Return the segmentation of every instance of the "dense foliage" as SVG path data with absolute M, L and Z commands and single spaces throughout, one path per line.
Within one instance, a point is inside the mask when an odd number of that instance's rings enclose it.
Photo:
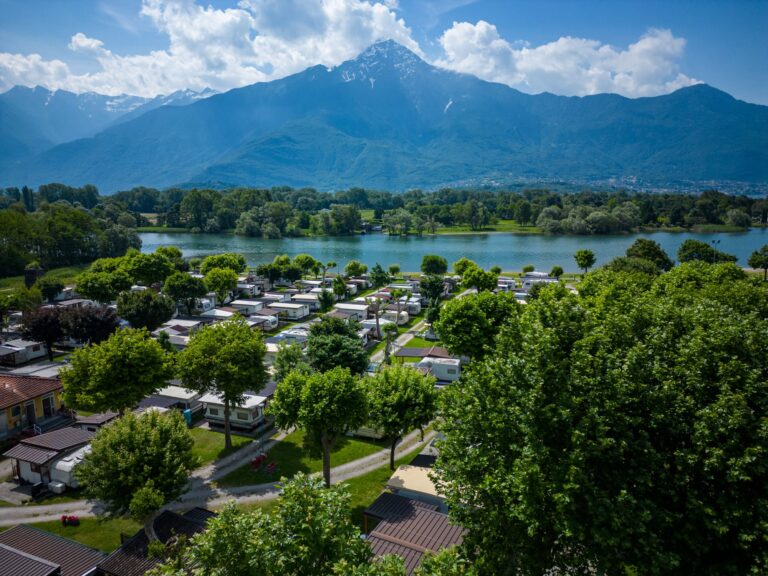
M 503 325 L 494 350 L 464 374 L 460 383 L 444 391 L 442 431 L 446 434 L 436 468 L 454 518 L 470 529 L 465 544 L 481 574 L 606 573 L 679 574 L 763 574 L 768 567 L 765 527 L 768 520 L 768 430 L 764 421 L 768 408 L 768 322 L 768 290 L 757 278 L 750 278 L 735 265 L 695 262 L 681 265 L 664 274 L 603 270 L 587 275 L 576 296 L 560 285 L 546 288 Z

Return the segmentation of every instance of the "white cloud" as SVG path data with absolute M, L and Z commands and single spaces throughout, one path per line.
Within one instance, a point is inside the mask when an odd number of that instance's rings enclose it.
M 421 53 L 404 21 L 395 13 L 396 1 L 377 2 L 362 0 L 319 0 L 313 4 L 300 0 L 242 0 L 236 8 L 222 9 L 200 5 L 194 0 L 143 0 L 141 14 L 168 37 L 168 48 L 146 54 L 118 55 L 110 51 L 102 41 L 79 32 L 72 37 L 69 46 L 70 50 L 93 57 L 99 68 L 89 74 L 75 74 L 60 60 L 47 61 L 36 54 L 25 55 L 0 53 L 0 91 L 16 84 L 41 85 L 54 89 L 61 88 L 78 92 L 93 91 L 109 94 L 125 93 L 152 96 L 184 88 L 201 89 L 207 87 L 222 90 L 286 76 L 317 64 L 332 66 L 353 57 L 378 39 L 393 39 Z
M 698 82 L 679 71 L 678 63 L 684 53 L 685 39 L 674 37 L 670 30 L 651 29 L 636 42 L 621 50 L 595 40 L 567 37 L 535 47 L 522 43 L 513 44 L 500 37 L 495 26 L 482 20 L 473 25 L 467 22 L 456 22 L 438 39 L 446 55 L 435 64 L 452 70 L 473 74 L 486 80 L 500 82 L 529 93 L 550 92 L 562 95 L 584 95 L 609 92 L 635 97 L 663 94 Z

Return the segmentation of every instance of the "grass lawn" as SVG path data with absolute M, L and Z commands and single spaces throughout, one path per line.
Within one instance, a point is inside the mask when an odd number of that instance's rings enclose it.
M 73 489 L 69 488 L 62 494 L 55 494 L 51 493 L 44 497 L 34 502 L 27 503 L 28 506 L 46 505 L 67 503 L 82 500 L 85 498 L 81 489 Z
M 212 431 L 204 428 L 192 428 L 190 432 L 194 440 L 194 444 L 192 449 L 193 455 L 197 457 L 200 466 L 205 465 L 224 457 L 253 441 L 253 438 L 232 434 L 233 449 L 228 450 L 224 448 L 225 436 L 223 432 Z
M 79 527 L 70 526 L 64 527 L 59 520 L 28 524 L 37 528 L 78 542 L 85 545 L 108 553 L 113 551 L 120 546 L 120 534 L 133 535 L 142 525 L 134 520 L 126 519 L 100 520 L 96 518 L 81 518 Z M 10 527 L 0 527 L 0 531 L 4 530 Z
M 52 269 L 46 272 L 45 277 L 55 278 L 61 281 L 65 284 L 73 284 L 77 275 L 88 268 L 91 264 L 80 264 L 66 267 Z M 0 279 L 0 289 L 13 289 L 24 285 L 24 277 L 21 275 Z
M 407 342 L 404 347 L 407 348 L 428 348 L 434 346 L 441 346 L 441 343 L 438 341 L 433 341 L 427 340 L 421 337 L 416 336 Z
M 495 224 L 487 225 L 483 230 L 471 230 L 469 226 L 454 226 L 437 228 L 437 234 L 446 234 L 465 233 L 480 234 L 490 232 L 510 232 L 524 234 L 541 234 L 540 229 L 535 226 L 523 226 L 513 220 L 500 220 Z
M 311 456 L 303 449 L 304 431 L 296 431 L 289 435 L 270 450 L 267 454 L 267 460 L 276 462 L 278 466 L 277 474 L 270 476 L 262 472 L 253 470 L 248 462 L 221 479 L 217 484 L 222 487 L 228 487 L 264 483 L 277 480 L 281 477 L 291 477 L 298 472 L 312 473 L 322 471 L 322 456 Z M 356 460 L 377 452 L 385 448 L 384 444 L 365 439 L 352 438 L 344 436 L 336 442 L 336 446 L 331 455 L 331 465 L 336 466 Z

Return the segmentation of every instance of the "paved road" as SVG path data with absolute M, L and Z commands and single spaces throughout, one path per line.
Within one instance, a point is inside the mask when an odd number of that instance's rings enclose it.
M 271 483 L 225 488 L 215 487 L 215 479 L 220 478 L 248 461 L 259 448 L 258 442 L 254 442 L 216 463 L 194 471 L 190 478 L 190 488 L 179 501 L 168 505 L 167 509 L 188 509 L 195 506 L 217 508 L 229 501 L 233 500 L 241 504 L 252 503 L 273 499 L 279 496 L 279 490 L 275 482 Z M 72 502 L 48 505 L 31 505 L 0 508 L 0 526 L 57 520 L 64 514 L 85 517 L 95 516 L 104 510 L 96 503 L 82 500 Z M 389 464 L 389 450 L 385 449 L 353 462 L 332 468 L 332 483 L 339 483 L 365 474 Z M 403 439 L 396 451 L 396 457 L 399 458 L 420 449 L 435 436 L 434 431 L 426 434 L 422 442 L 420 432 L 414 431 Z M 267 451 L 276 444 L 281 435 L 266 443 L 264 447 Z

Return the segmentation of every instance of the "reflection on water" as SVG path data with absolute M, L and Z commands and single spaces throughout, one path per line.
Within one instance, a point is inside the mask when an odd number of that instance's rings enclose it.
M 342 267 L 348 260 L 357 259 L 371 266 L 377 262 L 385 266 L 398 263 L 404 271 L 418 271 L 423 254 L 435 253 L 444 256 L 450 264 L 464 256 L 485 267 L 499 265 L 505 270 L 518 270 L 527 264 L 533 264 L 537 269 L 547 271 L 554 265 L 560 265 L 567 271 L 578 271 L 572 256 L 578 249 L 590 249 L 596 254 L 598 266 L 623 253 L 636 238 L 645 237 L 656 240 L 674 260 L 680 244 L 685 240 L 691 238 L 710 243 L 715 240 L 717 249 L 736 255 L 744 267 L 751 253 L 768 242 L 768 229 L 758 228 L 742 233 L 720 233 L 716 234 L 663 232 L 609 236 L 552 236 L 500 234 L 442 235 L 400 238 L 382 234 L 329 238 L 325 237 L 270 240 L 222 234 L 164 234 L 146 233 L 140 234 L 143 243 L 142 251 L 151 252 L 160 245 L 174 245 L 180 248 L 185 256 L 199 256 L 226 251 L 244 253 L 250 266 L 270 261 L 277 255 L 307 253 L 322 261 L 334 261 Z

